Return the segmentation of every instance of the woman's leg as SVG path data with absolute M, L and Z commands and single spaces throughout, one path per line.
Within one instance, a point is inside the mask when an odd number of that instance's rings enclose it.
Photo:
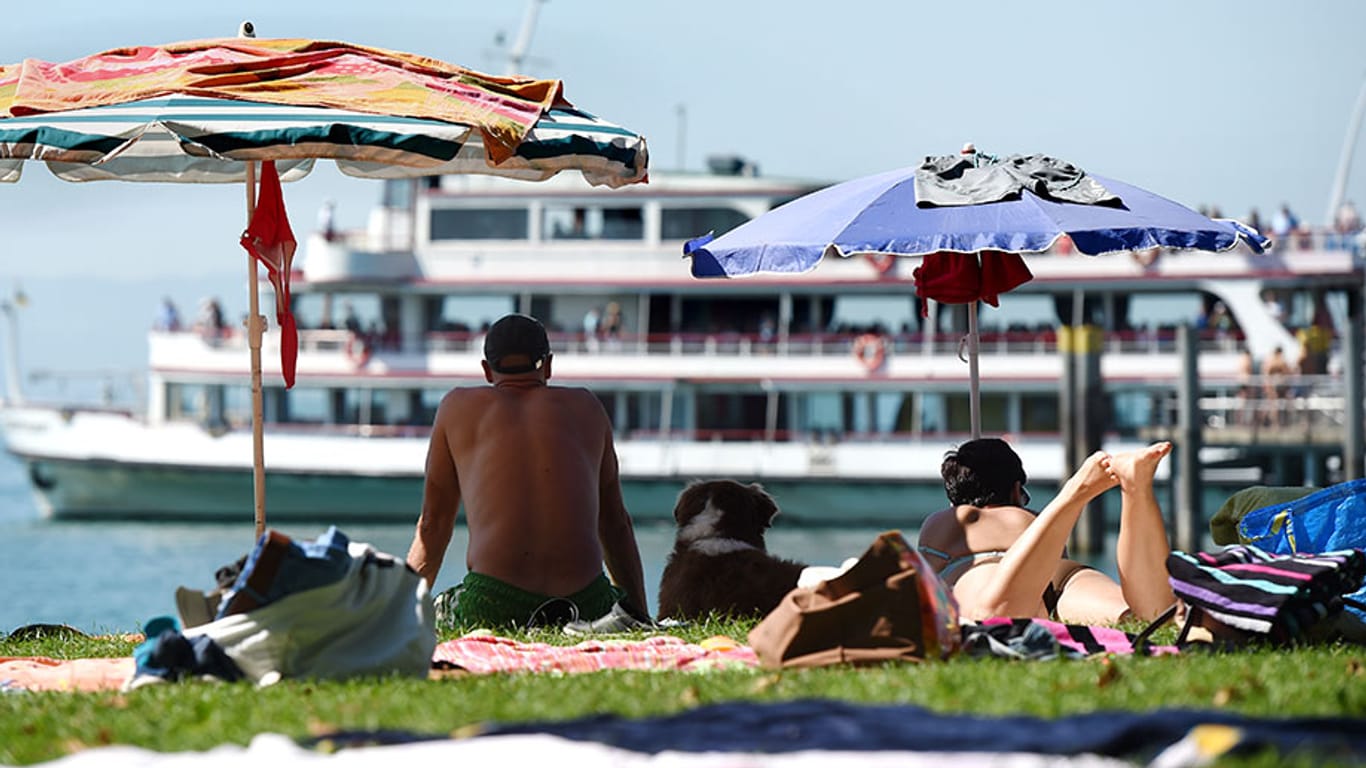
M 1112 456 L 1110 467 L 1118 477 L 1121 490 L 1121 518 L 1116 551 L 1117 566 L 1124 598 L 1135 618 L 1151 620 L 1176 601 L 1169 584 L 1166 561 L 1171 550 L 1162 514 L 1153 489 L 1153 479 L 1158 465 L 1172 450 L 1171 442 L 1160 442 L 1137 451 Z
M 1102 451 L 1088 457 L 1051 502 L 1046 506 L 1018 539 L 1010 545 L 1000 562 L 990 569 L 988 584 L 974 585 L 979 589 L 976 604 L 985 615 L 1014 616 L 1033 616 L 1038 609 L 1044 590 L 1056 572 L 1066 543 L 1085 505 L 1101 493 L 1118 484 L 1119 478 L 1111 468 L 1111 457 Z M 963 581 L 974 574 L 969 573 L 958 583 L 964 586 Z

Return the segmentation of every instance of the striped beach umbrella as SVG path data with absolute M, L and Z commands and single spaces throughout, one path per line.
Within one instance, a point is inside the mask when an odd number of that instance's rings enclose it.
M 250 37 L 250 24 L 243 24 L 244 37 L 115 49 L 61 64 L 32 59 L 0 67 L 0 182 L 18 182 L 24 163 L 38 160 L 62 180 L 200 183 L 246 182 L 248 227 L 241 240 L 249 255 L 249 316 L 247 334 L 251 357 L 256 528 L 258 538 L 265 528 L 263 421 L 260 354 L 264 323 L 259 311 L 257 273 L 259 261 L 275 287 L 286 386 L 292 383 L 296 345 L 287 287 L 296 242 L 286 220 L 278 183 L 304 177 L 317 159 L 331 159 L 344 174 L 367 178 L 396 178 L 475 173 L 537 181 L 562 172 L 578 172 L 590 184 L 617 187 L 647 180 L 648 154 L 644 137 L 573 107 L 558 80 L 487 75 L 429 57 L 338 42 Z
M 343 174 L 366 178 L 397 178 L 431 175 L 477 173 L 539 181 L 563 171 L 578 171 L 591 184 L 617 187 L 644 179 L 647 154 L 643 136 L 569 106 L 546 109 L 506 158 L 491 162 L 481 134 L 470 125 L 413 117 L 374 114 L 343 109 L 192 96 L 170 95 L 111 105 L 0 118 L 0 181 L 17 182 L 25 161 L 43 161 L 54 175 L 69 181 L 117 180 L 146 182 L 241 183 L 246 179 L 248 161 L 274 161 L 282 182 L 305 177 L 317 159 L 332 159 Z

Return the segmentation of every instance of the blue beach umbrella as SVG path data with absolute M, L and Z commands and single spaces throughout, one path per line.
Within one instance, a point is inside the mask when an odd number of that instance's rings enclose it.
M 707 234 L 684 245 L 695 278 L 728 278 L 763 273 L 803 273 L 813 269 L 825 257 L 862 255 L 876 257 L 916 256 L 925 260 L 916 273 L 918 294 L 948 303 L 968 303 L 968 362 L 970 369 L 972 435 L 980 436 L 976 301 L 988 301 L 1032 278 L 1020 255 L 1047 251 L 1065 235 L 1079 252 L 1092 255 L 1160 248 L 1225 251 L 1243 243 L 1260 254 L 1270 243 L 1264 236 L 1234 220 L 1212 219 L 1174 201 L 1117 180 L 1090 175 L 1069 164 L 1043 155 L 996 158 L 978 154 L 969 147 L 959 156 L 928 157 L 922 164 L 843 182 L 803 196 L 751 220 L 718 237 Z M 925 289 L 944 286 L 961 275 L 969 284 L 949 285 L 946 294 Z
M 431 58 L 334 42 L 237 38 L 113 50 L 61 65 L 34 60 L 0 68 L 0 182 L 17 182 L 24 162 L 42 162 L 62 180 L 197 183 L 246 182 L 248 229 L 242 240 L 250 255 L 248 340 L 251 354 L 256 531 L 264 531 L 264 470 L 260 350 L 263 324 L 258 312 L 257 258 L 267 267 L 278 297 L 286 296 L 294 246 L 277 183 L 304 177 L 317 159 L 332 159 L 343 174 L 366 178 L 400 178 L 472 173 L 539 181 L 561 172 L 578 172 L 590 184 L 614 187 L 647 181 L 648 154 L 644 137 L 569 105 L 558 82 L 485 75 Z M 262 163 L 262 208 L 257 211 L 257 169 Z M 290 380 L 293 360 L 283 364 Z M 282 350 L 291 340 L 282 334 Z

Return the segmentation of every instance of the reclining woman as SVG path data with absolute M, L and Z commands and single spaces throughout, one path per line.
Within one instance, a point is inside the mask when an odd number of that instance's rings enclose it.
M 1127 618 L 1151 620 L 1176 602 L 1167 579 L 1166 559 L 1171 549 L 1152 482 L 1159 462 L 1171 451 L 1171 444 L 1163 441 L 1136 451 L 1112 455 L 1100 451 L 1088 457 L 1051 502 L 1037 515 L 1027 509 L 1026 478 L 1020 457 L 1002 439 L 975 439 L 948 453 L 941 466 L 946 492 L 954 506 L 932 514 L 921 527 L 919 548 L 952 590 L 964 618 L 981 619 L 993 616 L 1042 617 L 1078 624 L 1114 623 Z M 1086 504 L 1117 484 L 1121 491 L 1121 517 L 1116 552 L 1119 580 L 1066 557 L 1065 545 Z

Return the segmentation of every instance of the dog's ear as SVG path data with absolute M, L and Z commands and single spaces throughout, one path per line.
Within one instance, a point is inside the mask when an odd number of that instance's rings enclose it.
M 751 483 L 748 487 L 749 504 L 755 516 L 764 528 L 770 527 L 779 510 L 774 500 L 759 483 Z
M 692 482 L 680 492 L 674 510 L 674 517 L 677 525 L 682 526 L 698 514 L 704 506 L 709 493 L 705 482 L 698 480 Z

